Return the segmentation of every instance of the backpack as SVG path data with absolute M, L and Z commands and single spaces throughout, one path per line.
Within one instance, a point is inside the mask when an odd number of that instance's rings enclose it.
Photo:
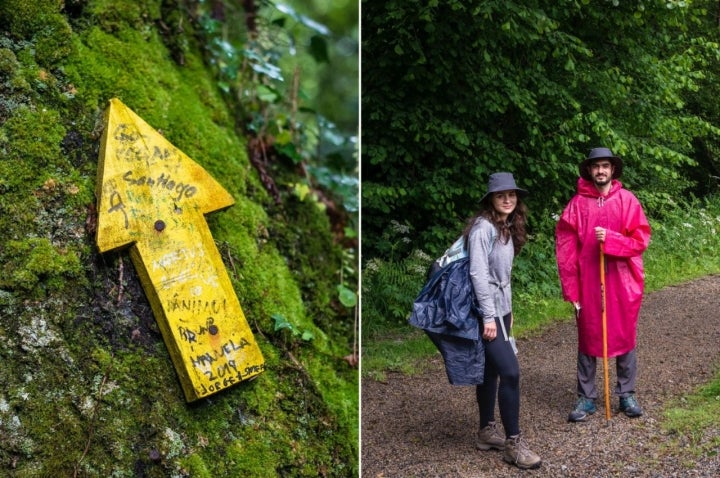
M 464 236 L 461 235 L 445 252 L 444 254 L 433 262 L 428 270 L 426 280 L 428 280 L 438 271 L 449 264 L 463 258 L 468 257 L 468 252 L 465 246 Z M 495 232 L 493 228 L 492 240 L 494 245 L 495 236 Z
M 426 280 L 428 280 L 444 267 L 451 263 L 468 256 L 464 243 L 464 237 L 460 236 L 445 252 L 442 256 L 434 261 L 430 266 L 426 275 Z

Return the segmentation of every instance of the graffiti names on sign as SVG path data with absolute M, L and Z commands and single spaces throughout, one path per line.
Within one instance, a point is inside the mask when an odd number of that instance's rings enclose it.
M 228 192 L 202 168 L 169 142 L 117 99 L 112 99 L 106 113 L 98 170 L 98 224 L 96 241 L 101 252 L 130 245 L 130 254 L 154 313 L 188 401 L 193 401 L 254 377 L 265 369 L 264 359 L 250 329 L 203 215 L 232 206 L 234 201 Z

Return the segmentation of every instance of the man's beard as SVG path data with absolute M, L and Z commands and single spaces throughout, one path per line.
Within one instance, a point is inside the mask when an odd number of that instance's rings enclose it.
M 601 180 L 596 177 L 592 179 L 594 179 L 594 184 L 598 186 L 604 186 L 610 183 L 611 182 L 611 178 L 610 177 L 606 177 L 606 178 Z

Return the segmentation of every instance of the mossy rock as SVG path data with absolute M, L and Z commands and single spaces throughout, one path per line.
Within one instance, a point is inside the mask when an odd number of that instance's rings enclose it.
M 339 306 L 334 296 L 343 250 L 333 242 L 327 215 L 311 200 L 301 201 L 286 188 L 281 205 L 271 199 L 247 157 L 247 141 L 237 129 L 233 101 L 223 96 L 206 64 L 186 10 L 157 1 L 47 1 L 5 0 L 0 7 L 0 156 L 0 352 L 0 475 L 12 477 L 65 476 L 101 477 L 234 476 L 352 476 L 358 473 L 358 374 L 341 358 L 351 352 L 353 313 Z M 267 370 L 256 379 L 190 404 L 186 403 L 172 362 L 126 250 L 100 255 L 94 242 L 96 173 L 103 112 L 110 98 L 119 98 L 223 184 L 236 200 L 236 205 L 207 219 L 247 318 L 266 359 Z M 165 18 L 185 18 L 187 28 L 169 39 L 158 29 Z M 277 167 L 280 188 L 292 182 L 292 168 Z M 184 64 L 175 62 L 172 50 L 181 45 Z M 278 330 L 275 315 L 292 325 Z

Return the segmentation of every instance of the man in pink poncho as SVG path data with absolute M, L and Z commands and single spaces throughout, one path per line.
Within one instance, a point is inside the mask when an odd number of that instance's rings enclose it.
M 637 324 L 644 286 L 644 274 L 642 256 L 650 241 L 650 227 L 639 200 L 617 180 L 622 174 L 622 161 L 607 148 L 594 148 L 580 166 L 577 193 L 568 203 L 556 227 L 556 249 L 558 269 L 564 298 L 575 306 L 578 335 L 577 386 L 578 401 L 567 419 L 574 422 L 586 420 L 588 416 L 596 411 L 595 402 L 598 395 L 595 383 L 597 357 L 603 357 L 602 310 L 600 276 L 600 249 L 602 244 L 605 256 L 605 286 L 608 357 L 616 357 L 617 381 L 615 392 L 620 398 L 620 410 L 630 417 L 642 416 L 642 410 L 635 397 L 637 370 L 636 339 Z

